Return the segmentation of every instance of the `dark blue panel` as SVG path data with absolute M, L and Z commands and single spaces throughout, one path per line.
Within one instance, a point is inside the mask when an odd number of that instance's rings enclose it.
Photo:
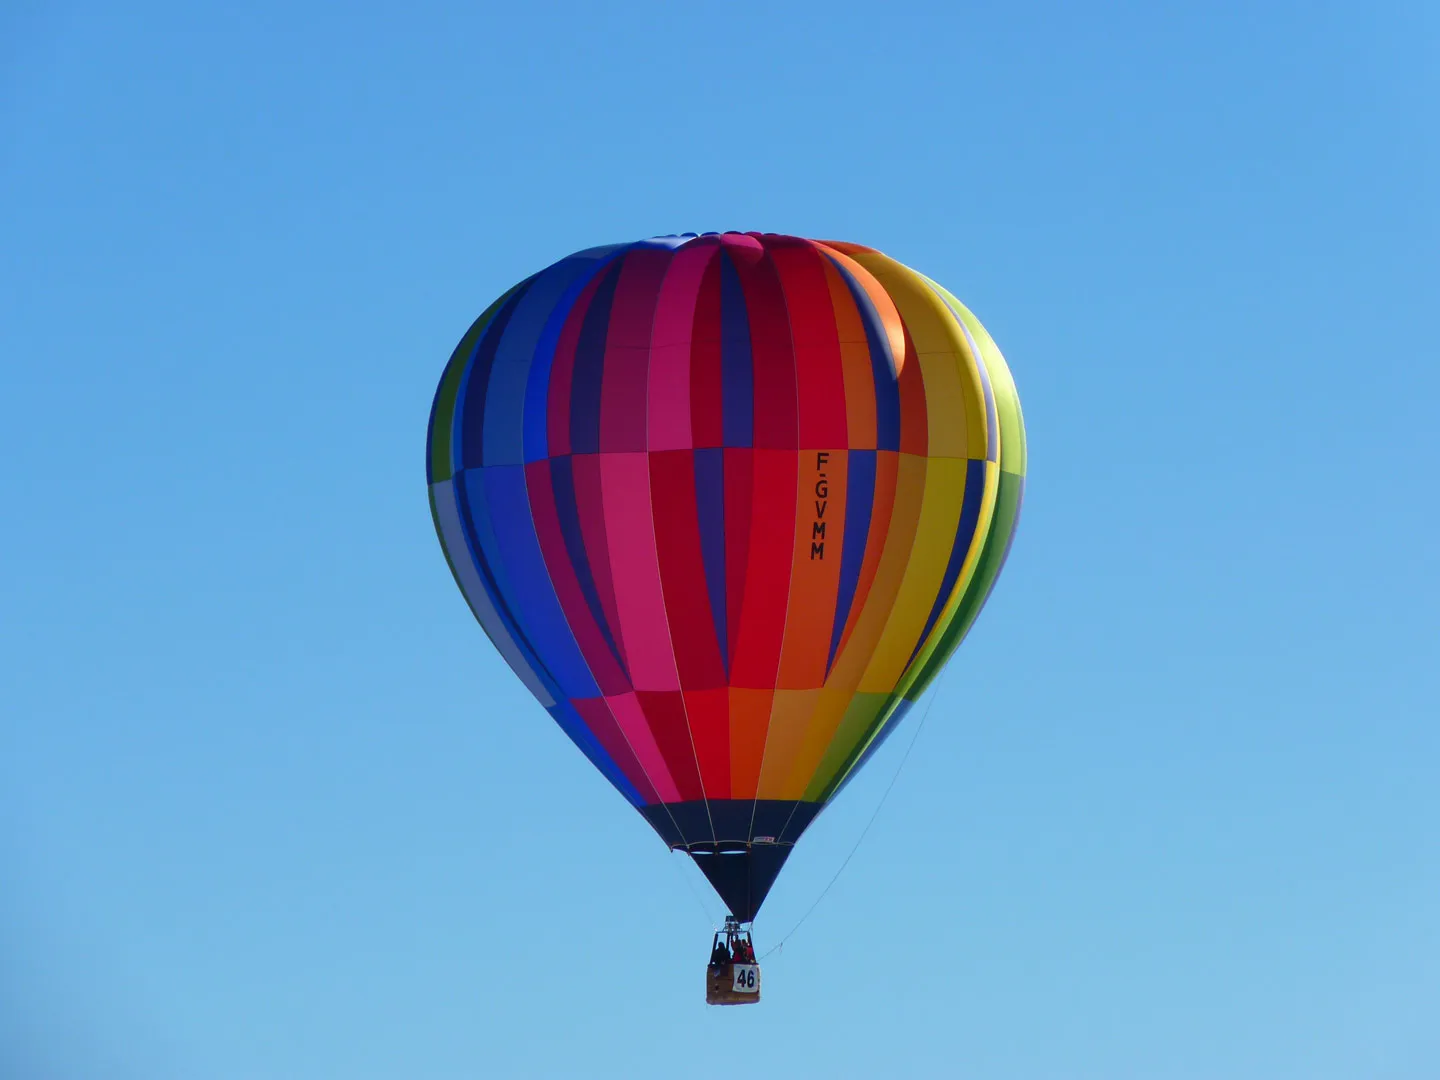
M 590 731 L 579 714 L 568 701 L 560 701 L 547 710 L 555 721 L 592 763 L 620 792 L 635 808 L 642 808 L 646 800 L 627 778 Z
M 629 674 L 603 609 L 584 542 L 574 485 L 572 459 L 568 456 L 559 456 L 550 461 L 550 471 L 558 518 L 568 557 L 577 577 L 584 599 L 621 671 L 629 678 Z
M 753 360 L 747 308 L 738 274 L 728 253 L 722 251 L 720 258 L 721 308 L 722 424 L 724 446 L 748 447 L 753 444 L 754 404 L 753 395 Z
M 611 262 L 585 316 L 578 342 L 572 378 L 570 410 L 571 453 L 598 453 L 601 404 L 605 354 L 611 310 L 623 262 L 623 258 Z
M 452 436 L 457 442 L 455 456 L 460 468 L 479 468 L 483 462 L 485 409 L 494 358 L 514 311 L 523 298 L 533 280 L 521 286 L 497 314 L 476 345 L 475 354 L 467 366 L 457 397 L 457 405 Z
M 503 562 L 496 563 L 497 546 L 490 520 L 488 502 L 483 485 L 471 477 L 480 470 L 456 472 L 452 484 L 460 522 L 463 530 L 471 561 L 482 581 L 485 591 L 503 624 L 503 632 L 513 642 L 523 661 L 552 698 L 558 700 L 564 696 L 554 676 L 545 665 L 528 639 L 515 611 L 510 607 L 508 580 L 505 575 Z
M 865 330 L 871 361 L 876 397 L 877 449 L 898 451 L 900 442 L 900 407 L 897 364 L 881 319 L 867 292 L 842 264 L 832 257 L 827 256 L 843 277 L 856 304 Z
M 938 594 L 926 623 L 906 664 L 913 662 L 941 614 L 956 584 L 967 553 L 972 545 L 978 524 L 983 500 L 985 461 L 969 460 L 967 464 L 964 499 L 951 552 Z
M 855 595 L 866 549 L 874 501 L 877 461 L 877 450 L 848 450 L 846 510 L 837 601 L 827 665 L 827 676 L 834 661 Z
M 570 257 L 560 261 L 537 275 L 513 313 L 506 331 L 496 351 L 485 404 L 484 465 L 517 465 L 523 462 L 523 427 L 527 383 L 542 335 L 557 305 L 576 279 L 587 277 L 595 267 L 591 259 Z
M 522 465 L 486 466 L 481 473 L 497 544 L 497 562 L 503 563 L 509 579 L 508 600 L 530 640 L 561 688 L 560 699 L 597 697 L 601 693 L 569 627 L 543 559 L 530 508 L 524 469 Z M 467 480 L 473 481 L 474 474 L 467 474 Z
M 582 267 L 557 300 L 542 330 L 535 348 L 525 393 L 523 427 L 524 460 L 528 463 L 548 457 L 548 424 L 550 379 L 557 344 L 567 319 L 580 295 L 598 273 L 617 257 L 635 245 L 615 245 L 570 257 L 567 261 Z
M 696 492 L 701 548 L 707 587 L 722 661 L 728 677 L 729 670 L 726 583 L 726 563 L 723 449 L 719 448 L 704 448 L 693 451 Z

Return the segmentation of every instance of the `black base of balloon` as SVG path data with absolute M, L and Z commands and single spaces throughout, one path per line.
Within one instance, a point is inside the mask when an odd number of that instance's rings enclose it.
M 753 844 L 793 844 L 811 823 L 820 809 L 820 804 L 790 800 L 734 800 L 727 799 L 651 805 L 639 808 L 641 812 L 670 847 L 688 849 L 702 845 L 713 848 L 718 844 L 722 850 L 735 845 L 743 847 Z
M 711 800 L 642 806 L 641 811 L 669 846 L 689 853 L 729 909 L 729 913 L 740 922 L 752 922 L 795 843 L 821 809 L 817 803 L 788 800 Z

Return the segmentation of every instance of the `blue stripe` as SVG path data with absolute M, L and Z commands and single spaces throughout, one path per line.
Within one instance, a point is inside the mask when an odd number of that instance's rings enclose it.
M 693 451 L 693 459 L 702 559 L 720 654 L 728 677 L 729 670 L 726 595 L 724 476 L 724 451 L 720 448 L 706 448 Z
M 485 466 L 523 464 L 523 427 L 527 383 L 542 335 L 558 303 L 575 279 L 587 275 L 595 266 L 591 260 L 570 257 L 552 265 L 538 275 L 514 310 L 506 333 L 500 340 L 495 356 L 485 405 L 482 461 Z
M 749 321 L 743 290 L 735 267 L 728 253 L 722 252 L 720 262 L 721 304 L 722 425 L 724 446 L 748 447 L 753 444 L 754 393 L 753 388 L 753 362 Z
M 848 450 L 846 516 L 843 534 L 838 596 L 827 665 L 827 678 L 833 664 L 856 591 L 867 544 L 875 492 L 877 450 Z
M 567 701 L 560 701 L 546 710 L 567 735 L 604 776 L 609 780 L 632 805 L 638 808 L 645 805 L 645 800 L 591 733 L 576 709 Z
M 584 599 L 621 671 L 629 678 L 629 674 L 612 631 L 608 625 L 585 547 L 574 484 L 572 459 L 568 456 L 560 456 L 550 460 L 550 472 L 559 523 L 567 554 L 578 581 Z
M 572 453 L 598 453 L 601 405 L 605 352 L 612 306 L 623 262 L 623 257 L 610 263 L 605 278 L 598 287 L 583 321 L 573 368 L 569 417 Z
M 484 431 L 486 402 L 495 355 L 513 314 L 532 283 L 533 279 L 519 288 L 483 333 L 467 366 L 457 396 L 456 412 L 453 420 L 454 458 L 458 469 L 481 467 L 484 457 Z
M 952 550 L 940 588 L 931 612 L 908 661 L 907 666 L 914 661 L 939 618 L 956 584 L 965 559 L 973 544 L 980 516 L 984 490 L 985 462 L 973 459 L 967 461 L 964 498 Z
M 523 465 L 486 466 L 477 478 L 474 473 L 466 474 L 469 483 L 482 482 L 488 502 L 496 543 L 496 562 L 503 564 L 509 577 L 508 598 L 537 654 L 543 658 L 562 691 L 557 698 L 582 698 L 599 696 L 600 691 L 568 625 L 545 564 L 531 514 Z
M 617 257 L 634 245 L 614 245 L 606 248 L 569 257 L 581 269 L 555 303 L 542 330 L 536 346 L 526 385 L 522 429 L 524 460 L 528 463 L 549 457 L 548 444 L 549 391 L 556 349 L 565 325 L 580 295 L 599 273 Z
M 469 470 L 455 473 L 452 486 L 471 562 L 481 579 L 488 597 L 502 623 L 501 629 L 519 652 L 523 661 L 553 700 L 564 697 L 554 676 L 542 660 L 525 633 L 510 603 L 503 561 L 496 563 L 497 544 L 490 523 L 488 499 L 477 475 L 482 470 Z
M 898 381 L 898 367 L 880 316 L 868 294 L 844 266 L 832 257 L 827 256 L 843 277 L 856 304 L 866 335 L 872 366 L 872 372 L 876 396 L 877 448 L 883 450 L 900 450 L 900 403 Z

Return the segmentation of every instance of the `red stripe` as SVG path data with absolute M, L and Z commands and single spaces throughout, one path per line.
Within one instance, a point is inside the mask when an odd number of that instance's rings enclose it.
M 631 689 L 629 679 L 619 667 L 586 602 L 564 541 L 556 509 L 549 459 L 526 464 L 525 472 L 532 517 L 547 570 L 568 624 L 585 659 L 603 694 L 610 695 L 623 693 Z
M 721 259 L 712 260 L 703 278 L 695 309 L 691 353 L 691 377 L 692 443 L 696 448 L 723 446 L 721 331 Z
M 785 624 L 794 544 L 797 492 L 797 454 L 792 450 L 757 450 L 753 451 L 753 507 L 749 533 L 749 553 L 736 643 L 731 662 L 731 686 L 775 689 Z
M 722 686 L 717 689 L 685 691 L 684 698 L 706 798 L 730 798 L 730 716 L 728 688 Z
M 771 252 L 784 292 L 794 346 L 798 390 L 799 446 L 810 449 L 831 449 L 848 445 L 845 389 L 836 318 L 820 252 L 809 242 L 792 240 L 788 243 L 772 242 Z
M 663 278 L 672 256 L 668 249 L 641 248 L 627 254 L 620 272 L 608 326 L 601 398 L 599 449 L 603 452 L 642 451 L 646 449 L 646 411 L 649 357 L 655 308 Z
M 726 679 L 707 588 L 699 529 L 693 451 L 650 451 L 649 461 L 655 535 L 669 629 L 682 690 L 725 686 Z
M 736 262 L 736 270 L 744 295 L 750 329 L 753 370 L 754 430 L 752 443 L 756 448 L 793 449 L 798 447 L 798 424 L 796 390 L 796 361 L 785 297 L 774 262 L 769 257 L 753 263 Z
M 698 800 L 704 796 L 697 769 L 695 750 L 690 737 L 684 700 L 680 691 L 636 691 L 636 699 L 674 780 L 682 801 Z

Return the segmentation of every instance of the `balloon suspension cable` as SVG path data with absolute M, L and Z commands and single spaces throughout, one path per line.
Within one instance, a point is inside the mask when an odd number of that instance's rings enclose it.
M 699 906 L 706 920 L 710 925 L 713 931 L 718 931 L 720 928 L 701 894 L 696 888 L 692 879 L 683 866 L 674 860 L 670 860 L 680 874 L 685 883 L 688 890 L 694 898 Z M 677 852 L 685 854 L 682 849 L 672 849 L 672 853 Z M 688 855 L 686 859 L 688 863 Z
M 947 668 L 931 692 L 929 698 L 904 754 L 875 809 L 850 851 L 832 877 L 811 905 L 789 931 L 764 953 L 758 957 L 757 962 L 762 961 L 782 948 L 816 909 L 837 881 L 859 849 L 896 784 L 917 742 L 940 688 L 949 672 Z

